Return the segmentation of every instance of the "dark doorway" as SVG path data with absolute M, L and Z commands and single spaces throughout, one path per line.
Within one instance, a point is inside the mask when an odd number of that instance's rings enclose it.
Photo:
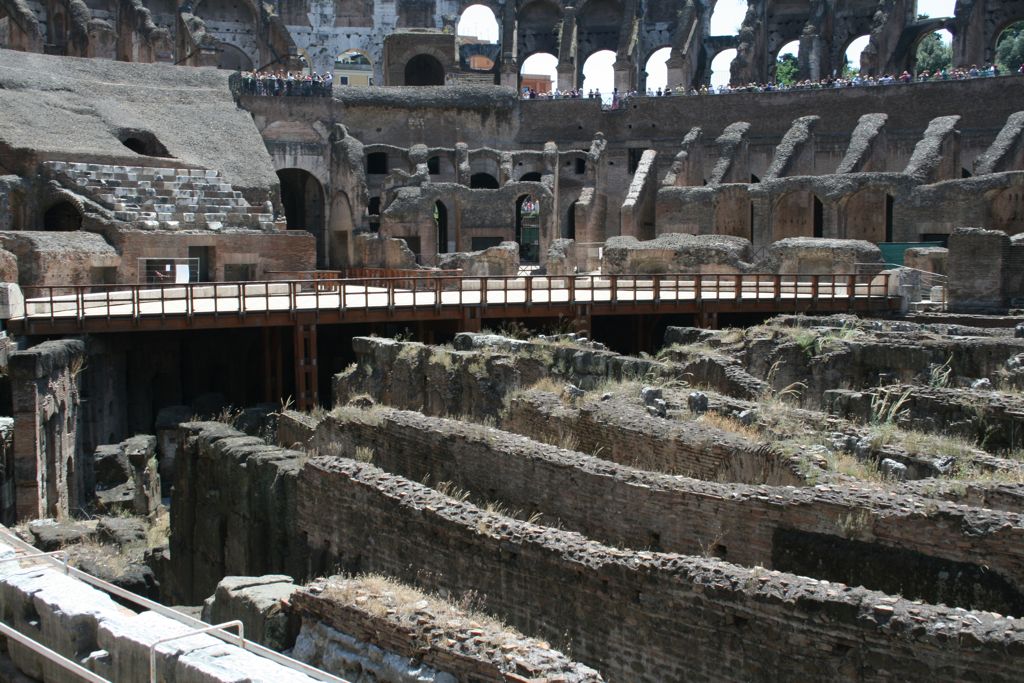
M 815 238 L 819 238 L 823 237 L 824 218 L 823 213 L 823 203 L 816 197 L 813 198 L 813 235 Z
M 576 227 L 575 225 L 577 201 L 572 203 L 569 207 L 564 228 L 562 232 L 564 238 L 575 239 Z
M 894 222 L 894 198 L 890 195 L 886 195 L 885 214 L 885 242 L 893 242 Z
M 435 58 L 429 55 L 422 54 L 414 57 L 407 62 L 405 70 L 404 84 L 408 86 L 427 86 L 444 85 L 445 79 L 445 70 L 441 63 Z
M 211 248 L 207 246 L 190 246 L 188 249 L 188 259 L 197 259 L 198 263 L 197 270 L 196 281 L 201 282 L 211 282 L 210 272 L 211 252 Z M 226 282 L 232 279 L 225 277 Z
M 166 148 L 153 133 L 148 131 L 132 129 L 120 130 L 118 137 L 124 146 L 141 155 L 160 157 L 169 157 L 171 156 Z
M 371 232 L 375 233 L 379 231 L 380 221 L 380 197 L 371 197 L 368 203 L 368 221 Z
M 530 195 L 523 195 L 516 200 L 516 241 L 519 245 L 520 257 L 520 262 L 533 264 L 539 263 L 540 229 L 540 216 L 539 201 Z
M 366 173 L 373 174 L 379 175 L 388 173 L 388 160 L 387 153 L 383 152 L 374 152 L 367 155 L 366 160 Z
M 305 229 L 316 237 L 317 268 L 326 268 L 326 250 L 324 230 L 324 197 L 323 190 L 318 180 L 310 173 L 301 169 L 284 169 L 277 172 L 281 185 L 281 198 L 285 213 L 288 229 Z
M 437 233 L 437 254 L 448 253 L 448 223 L 447 210 L 445 204 L 440 201 L 435 202 L 434 215 Z
M 520 181 L 528 182 L 540 182 L 542 177 L 540 172 L 529 172 L 521 175 Z
M 429 175 L 440 175 L 440 157 L 437 156 L 429 157 L 427 162 L 428 170 Z
M 82 225 L 82 216 L 76 206 L 70 202 L 66 201 L 62 201 L 53 205 L 45 212 L 43 220 L 43 226 L 46 231 L 73 231 L 80 230 Z
M 498 189 L 499 185 L 497 179 L 493 176 L 487 173 L 474 173 L 470 179 L 470 189 Z

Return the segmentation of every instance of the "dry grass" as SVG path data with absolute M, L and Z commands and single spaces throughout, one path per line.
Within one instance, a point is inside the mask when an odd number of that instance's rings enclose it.
M 757 427 L 745 425 L 738 420 L 732 417 L 709 411 L 700 416 L 695 422 L 702 425 L 714 428 L 746 438 L 753 441 L 760 441 L 764 439 Z
M 352 577 L 331 577 L 325 580 L 323 597 L 364 611 L 378 618 L 405 622 L 416 621 L 421 613 L 428 612 L 434 617 L 436 625 L 451 634 L 461 630 L 481 628 L 491 630 L 500 630 L 518 639 L 524 636 L 492 616 L 479 611 L 476 606 L 477 598 L 472 594 L 465 594 L 457 603 L 423 592 L 389 577 L 376 574 L 369 574 Z M 431 633 L 431 629 L 415 629 L 416 632 Z

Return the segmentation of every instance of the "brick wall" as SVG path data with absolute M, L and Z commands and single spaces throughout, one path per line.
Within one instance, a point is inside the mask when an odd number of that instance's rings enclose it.
M 352 457 L 358 447 L 372 450 L 374 465 L 412 481 L 449 482 L 473 495 L 475 502 L 496 501 L 525 515 L 541 512 L 545 524 L 556 523 L 611 546 L 694 554 L 712 554 L 745 566 L 798 569 L 809 576 L 865 586 L 931 602 L 1024 613 L 1024 557 L 1017 548 L 1024 531 L 1019 514 L 966 509 L 908 496 L 897 503 L 889 496 L 830 486 L 807 487 L 730 485 L 671 476 L 619 466 L 591 456 L 535 442 L 489 427 L 382 408 L 366 411 L 348 409 L 326 419 L 314 430 L 306 423 L 305 447 L 322 454 Z M 782 551 L 799 546 L 801 558 Z M 779 539 L 786 530 L 804 535 Z M 290 439 L 296 439 L 296 430 L 288 430 Z
M 968 613 L 916 603 L 859 588 L 851 588 L 758 569 L 747 569 L 716 560 L 612 549 L 570 532 L 540 527 L 490 514 L 374 467 L 348 460 L 320 456 L 309 461 L 300 474 L 299 522 L 314 550 L 314 570 L 337 565 L 347 571 L 382 571 L 431 589 L 458 595 L 472 590 L 483 599 L 487 609 L 529 634 L 559 643 L 570 640 L 573 657 L 599 669 L 609 680 L 652 681 L 709 679 L 742 681 L 776 679 L 782 671 L 795 680 L 869 680 L 879 678 L 1014 680 L 1018 675 L 1018 654 L 1024 646 L 1024 630 L 1018 623 L 983 612 Z M 949 638 L 947 624 L 952 624 L 960 637 Z

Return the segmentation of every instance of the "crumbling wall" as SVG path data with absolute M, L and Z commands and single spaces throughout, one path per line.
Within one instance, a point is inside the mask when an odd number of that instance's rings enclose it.
M 638 239 L 652 239 L 655 235 L 654 219 L 655 215 L 655 199 L 658 187 L 655 164 L 658 153 L 654 150 L 645 150 L 641 157 L 624 201 L 620 209 L 620 235 L 634 237 Z
M 615 275 L 630 274 L 691 273 L 741 273 L 749 269 L 752 256 L 750 241 L 742 238 L 716 235 L 662 234 L 652 240 L 642 242 L 632 237 L 613 237 L 606 241 L 602 261 L 602 272 Z
M 604 679 L 594 670 L 573 661 L 545 642 L 528 638 L 490 618 L 464 611 L 414 588 L 378 577 L 334 577 L 316 581 L 293 594 L 289 610 L 302 619 L 302 630 L 293 653 L 295 657 L 353 681 L 371 677 L 383 683 L 402 683 L 414 675 L 417 681 L 478 681 L 482 683 L 502 683 L 521 680 L 555 680 L 567 683 L 599 683 Z
M 80 374 L 85 367 L 85 344 L 80 340 L 69 339 L 45 342 L 29 349 L 13 353 L 9 358 L 9 366 L 14 413 L 14 481 L 17 519 L 65 516 L 84 507 L 92 493 L 84 485 L 85 457 L 79 445 Z
M 302 470 L 299 521 L 308 534 L 316 572 L 336 565 L 347 571 L 386 572 L 431 590 L 482 595 L 486 608 L 525 632 L 557 642 L 571 641 L 574 655 L 612 680 L 661 681 L 693 677 L 744 680 L 772 677 L 782 670 L 804 680 L 832 680 L 838 677 L 920 676 L 925 669 L 933 675 L 982 676 L 989 680 L 1011 680 L 1017 676 L 1016 660 L 1005 643 L 1022 637 L 1016 623 L 985 612 L 966 613 L 916 603 L 859 588 L 844 588 L 792 575 L 745 568 L 710 559 L 612 549 L 571 532 L 536 526 L 487 512 L 366 464 L 339 458 L 321 457 L 310 460 Z M 914 624 L 916 657 L 908 658 L 892 641 Z M 953 617 L 972 634 L 969 641 L 947 638 L 941 625 Z M 819 645 L 811 651 L 805 645 L 809 640 Z
M 304 536 L 296 522 L 297 499 L 296 474 L 308 456 L 304 453 L 274 447 L 255 437 L 249 437 L 223 423 L 184 423 L 175 465 L 174 503 L 171 507 L 171 585 L 162 588 L 165 595 L 179 604 L 195 604 L 212 594 L 222 576 L 282 573 L 295 577 L 305 576 L 307 551 Z
M 1005 232 L 978 228 L 957 228 L 949 238 L 948 269 L 948 306 L 951 311 L 988 311 L 1005 309 L 1007 302 L 1005 282 L 1010 260 L 1010 239 Z

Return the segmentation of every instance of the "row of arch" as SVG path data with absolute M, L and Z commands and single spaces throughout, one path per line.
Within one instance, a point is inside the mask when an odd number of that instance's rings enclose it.
M 562 19 L 561 7 L 545 0 L 534 0 L 524 4 L 517 14 L 517 56 L 520 85 L 542 90 L 555 89 L 557 81 L 556 71 L 559 49 L 557 35 Z M 579 83 L 585 92 L 598 87 L 604 92 L 613 88 L 612 64 L 615 59 L 616 44 L 587 39 L 587 18 L 590 14 L 602 16 L 598 23 L 615 14 L 616 0 L 590 0 L 576 16 L 580 34 L 576 56 L 580 62 Z M 712 13 L 705 26 L 710 30 L 700 60 L 697 77 L 692 85 L 726 83 L 730 77 L 730 66 L 737 55 L 735 40 L 710 40 L 735 35 L 739 28 L 738 19 L 727 25 L 717 19 L 722 15 L 715 3 L 711 3 Z M 861 69 L 862 54 L 869 41 L 870 22 L 859 21 L 843 29 L 851 34 L 836 37 L 842 41 L 833 60 L 840 65 L 830 75 L 839 76 L 847 68 L 854 73 Z M 681 84 L 669 84 L 665 66 L 671 51 L 667 31 L 662 43 L 653 43 L 642 55 L 638 81 L 640 88 L 653 90 Z M 953 37 L 947 25 L 949 19 L 920 23 L 907 53 L 907 60 L 902 66 L 913 73 L 916 67 L 918 46 L 929 36 L 938 34 L 943 44 L 949 46 Z M 772 35 L 769 41 L 768 69 L 770 81 L 775 78 L 778 59 L 785 54 L 799 55 L 798 32 L 783 44 L 784 34 Z M 469 14 L 486 15 L 487 35 L 496 41 L 499 33 L 498 23 L 492 10 L 476 3 L 464 9 L 458 25 L 460 35 L 472 33 L 479 38 L 482 31 L 463 28 Z M 1016 22 L 1009 20 L 996 34 L 988 52 L 994 53 L 1002 35 Z M 746 1 L 736 0 L 733 9 L 733 18 L 743 16 L 735 10 Z M 718 5 L 730 5 L 726 0 L 719 0 Z M 481 22 L 475 18 L 474 26 Z

